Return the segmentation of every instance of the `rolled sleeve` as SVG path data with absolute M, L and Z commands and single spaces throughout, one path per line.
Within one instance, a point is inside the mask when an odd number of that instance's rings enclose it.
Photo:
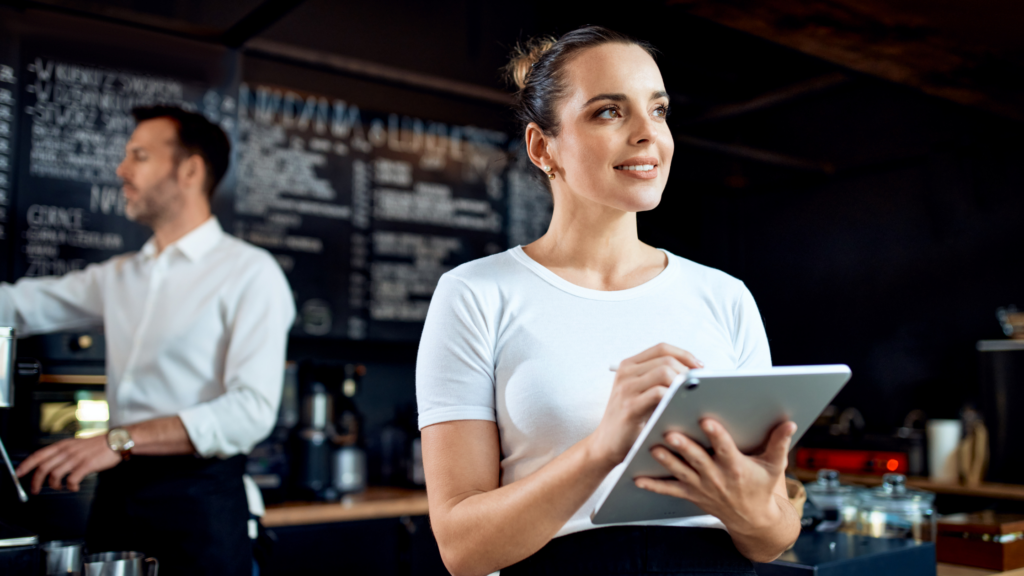
M 271 431 L 276 421 L 283 385 L 287 335 L 295 316 L 295 310 L 289 286 L 277 263 L 267 254 L 257 266 L 235 300 L 235 305 L 228 319 L 230 334 L 225 361 L 224 384 L 226 390 L 223 395 L 181 411 L 179 415 L 197 453 L 204 457 L 227 457 L 248 452 Z

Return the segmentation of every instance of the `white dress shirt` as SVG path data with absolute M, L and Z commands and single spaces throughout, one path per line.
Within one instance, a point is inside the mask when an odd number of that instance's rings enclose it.
M 24 278 L 13 284 L 0 284 L 0 325 L 13 325 L 21 336 L 50 332 L 103 327 L 106 339 L 106 391 L 112 427 L 178 414 L 199 456 L 221 458 L 248 452 L 270 432 L 275 422 L 282 391 L 287 334 L 295 315 L 293 297 L 283 273 L 271 254 L 224 233 L 216 219 L 212 218 L 158 254 L 152 237 L 139 252 L 121 255 L 60 277 Z

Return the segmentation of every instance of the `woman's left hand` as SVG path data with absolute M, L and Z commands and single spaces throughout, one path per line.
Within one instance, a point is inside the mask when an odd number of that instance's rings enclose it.
M 686 499 L 693 502 L 706 512 L 719 518 L 731 532 L 749 534 L 759 532 L 779 523 L 784 517 L 780 510 L 777 496 L 785 499 L 783 478 L 791 439 L 797 427 L 793 422 L 780 423 L 771 431 L 764 451 L 760 455 L 748 456 L 740 452 L 729 434 L 720 423 L 706 417 L 700 425 L 712 444 L 714 455 L 709 454 L 700 444 L 678 432 L 667 433 L 664 438 L 677 454 L 659 445 L 652 449 L 652 454 L 675 477 L 674 481 L 644 477 L 635 481 L 638 487 L 657 493 Z

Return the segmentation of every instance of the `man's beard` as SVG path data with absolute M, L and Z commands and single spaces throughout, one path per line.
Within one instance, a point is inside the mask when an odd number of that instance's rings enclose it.
M 135 199 L 125 203 L 125 215 L 128 220 L 153 228 L 162 221 L 172 219 L 181 205 L 182 194 L 175 177 L 169 176 L 146 190 L 140 190 Z

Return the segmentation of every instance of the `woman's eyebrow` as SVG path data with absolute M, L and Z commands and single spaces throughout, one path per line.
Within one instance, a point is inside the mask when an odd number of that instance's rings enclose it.
M 591 98 L 580 107 L 582 109 L 599 100 L 609 100 L 617 102 L 621 102 L 627 100 L 626 94 L 617 93 L 615 94 L 607 93 L 609 94 L 600 94 Z M 654 100 L 661 98 L 668 98 L 669 96 L 666 91 L 655 91 L 649 99 Z
M 609 100 L 617 102 L 621 102 L 627 99 L 625 95 L 620 93 L 621 94 L 600 94 L 591 98 L 583 104 L 580 108 L 585 108 L 591 104 L 597 101 L 602 100 Z

